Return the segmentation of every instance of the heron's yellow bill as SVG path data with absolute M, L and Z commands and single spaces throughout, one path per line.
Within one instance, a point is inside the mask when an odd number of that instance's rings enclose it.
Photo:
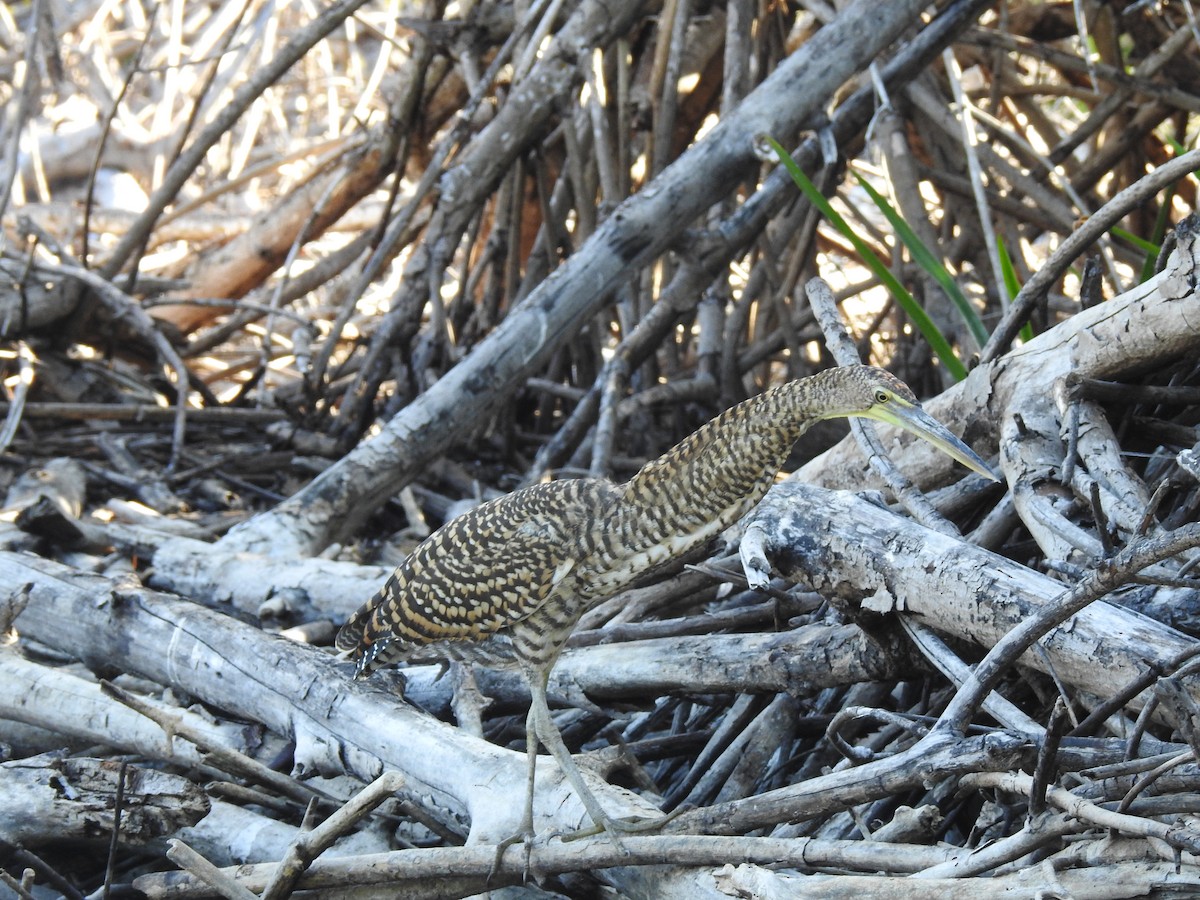
M 994 481 L 1002 480 L 982 458 L 938 421 L 918 406 L 910 404 L 901 398 L 895 397 L 886 406 L 876 407 L 869 411 L 866 416 L 901 428 L 925 440 L 938 449 L 970 469 Z

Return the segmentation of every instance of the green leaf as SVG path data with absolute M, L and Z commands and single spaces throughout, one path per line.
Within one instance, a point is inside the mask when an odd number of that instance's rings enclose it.
M 1002 276 L 1008 297 L 1010 303 L 1018 294 L 1021 286 L 1016 274 L 1015 268 L 1001 236 L 997 235 L 996 240 Z
M 1001 236 L 997 234 L 996 238 L 1002 277 L 1010 303 L 1018 294 L 1021 286 L 1016 273 L 1014 265 Z M 1019 333 L 1021 340 L 1026 343 L 1034 338 L 1033 325 L 1027 321 L 1022 327 Z
M 944 336 L 922 308 L 870 248 L 831 205 L 790 156 L 773 138 L 767 137 L 767 141 L 804 195 L 856 249 L 863 261 L 884 284 L 952 376 L 957 380 L 965 379 L 967 371 Z
M 1171 184 L 1166 188 L 1158 210 L 1151 240 L 1154 250 L 1148 251 L 1140 275 L 1139 283 L 1143 283 L 1151 278 L 1155 273 L 1162 246 L 1168 228 L 1170 211 L 1177 184 Z
M 986 345 L 989 336 L 974 307 L 961 291 L 960 287 L 942 263 L 922 241 L 894 207 L 858 173 L 854 171 L 854 176 L 876 205 L 890 222 L 898 237 L 908 249 L 914 261 L 928 274 L 935 279 L 955 306 L 979 346 Z
M 1156 257 L 1160 249 L 1159 246 L 1124 229 L 1115 226 L 1110 230 L 1114 236 L 1123 240 L 1148 253 L 1153 253 Z

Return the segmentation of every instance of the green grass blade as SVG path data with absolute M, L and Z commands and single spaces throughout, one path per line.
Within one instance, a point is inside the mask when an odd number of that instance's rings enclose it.
M 864 262 L 881 281 L 900 305 L 946 368 L 956 380 L 963 380 L 968 372 L 944 336 L 922 308 L 870 248 L 831 205 L 790 156 L 773 138 L 767 137 L 767 141 L 804 195 L 855 248 Z
M 1015 270 L 1011 257 L 1001 236 L 997 234 L 996 239 L 1002 278 L 1004 283 L 1009 303 L 1019 294 L 1021 286 Z M 1032 323 L 1027 321 L 1022 327 L 1020 333 L 1021 340 L 1026 343 L 1034 338 Z
M 1135 247 L 1144 252 L 1145 256 L 1139 275 L 1139 285 L 1149 279 L 1153 274 L 1161 248 L 1159 244 L 1141 237 L 1122 228 L 1114 226 L 1110 233 L 1115 237 Z M 1169 205 L 1174 186 L 1167 187 L 1166 203 L 1159 208 L 1159 219 L 1165 224 L 1164 214 Z
M 1133 245 L 1144 252 L 1157 254 L 1160 248 L 1153 242 L 1140 237 L 1120 227 L 1115 226 L 1110 230 L 1113 235 Z
M 1162 244 L 1165 238 L 1169 222 L 1170 212 L 1177 185 L 1173 184 L 1165 189 L 1163 197 L 1159 207 L 1151 239 L 1151 243 L 1155 248 L 1153 252 L 1148 251 L 1140 275 L 1139 283 L 1143 283 L 1151 278 L 1155 273 Z
M 1140 274 L 1140 283 L 1144 282 L 1154 275 L 1159 253 L 1169 225 L 1169 216 L 1173 198 L 1177 190 L 1178 182 L 1166 188 L 1163 199 L 1160 205 L 1153 232 L 1152 241 L 1156 248 L 1152 254 L 1147 250 L 1147 256 Z M 1187 148 L 1174 137 L 1170 136 L 1166 139 L 1177 157 L 1187 152 Z M 1191 177 L 1196 178 L 1196 172 L 1192 172 Z
M 922 241 L 894 207 L 871 185 L 858 173 L 854 171 L 854 177 L 891 224 L 898 238 L 908 249 L 914 261 L 939 284 L 947 296 L 953 303 L 979 346 L 986 345 L 989 335 L 975 309 L 963 293 L 957 283 L 942 263 Z
M 1010 303 L 1018 294 L 1021 286 L 1015 271 L 1014 265 L 1001 236 L 997 234 L 996 238 L 1002 277 L 1008 297 Z

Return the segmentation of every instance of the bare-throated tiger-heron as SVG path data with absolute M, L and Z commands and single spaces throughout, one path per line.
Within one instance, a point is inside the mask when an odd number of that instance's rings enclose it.
M 920 406 L 912 392 L 896 377 L 871 366 L 835 368 L 776 387 L 721 414 L 622 484 L 592 478 L 537 484 L 485 503 L 444 525 L 416 548 L 379 591 L 341 628 L 336 645 L 357 661 L 356 678 L 416 654 L 476 662 L 490 667 L 519 669 L 527 680 L 532 700 L 526 723 L 529 775 L 520 838 L 533 835 L 532 806 L 538 741 L 550 751 L 595 822 L 612 836 L 646 826 L 609 818 L 585 783 L 551 717 L 546 700 L 547 677 L 574 626 L 585 612 L 654 568 L 703 545 L 739 519 L 763 497 L 797 439 L 817 420 L 858 416 L 890 423 L 918 435 L 972 470 L 995 479 L 986 463 Z

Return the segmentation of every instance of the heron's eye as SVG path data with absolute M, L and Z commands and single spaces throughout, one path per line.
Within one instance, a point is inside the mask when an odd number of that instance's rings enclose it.
M 874 401 L 879 404 L 883 404 L 888 402 L 890 398 L 889 394 L 881 389 L 876 391 Z

